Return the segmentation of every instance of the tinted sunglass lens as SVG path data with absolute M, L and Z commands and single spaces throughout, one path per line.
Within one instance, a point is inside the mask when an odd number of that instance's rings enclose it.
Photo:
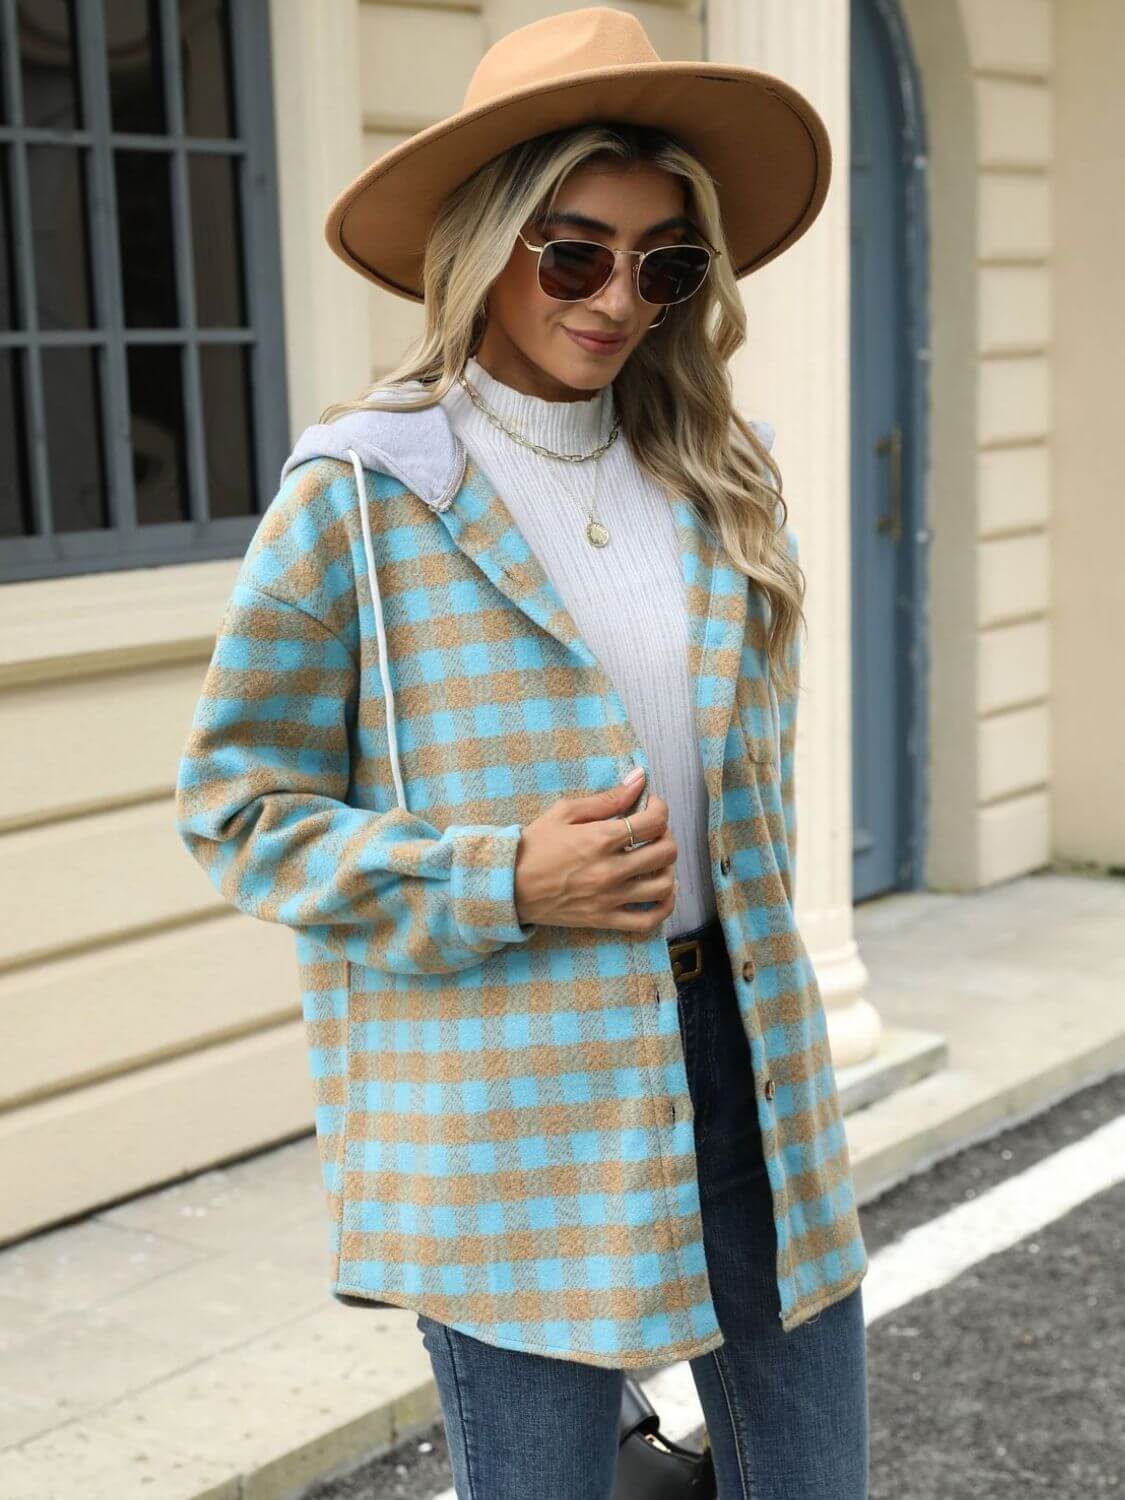
M 639 283 L 640 294 L 645 300 L 657 304 L 669 304 L 683 300 L 697 291 L 705 279 L 710 261 L 710 254 L 703 247 L 686 246 L 662 248 L 649 254 L 641 264 Z
M 610 250 L 592 243 L 565 240 L 550 243 L 539 256 L 539 282 L 542 289 L 548 296 L 567 301 L 583 300 L 595 294 L 607 281 L 612 271 L 614 258 Z

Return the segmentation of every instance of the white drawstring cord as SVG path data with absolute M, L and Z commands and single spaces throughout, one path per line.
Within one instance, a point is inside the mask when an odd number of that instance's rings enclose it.
M 358 499 L 369 585 L 376 622 L 380 673 L 385 701 L 387 734 L 390 760 L 398 805 L 404 811 L 408 810 L 399 761 L 393 695 L 388 666 L 386 638 L 378 578 L 374 560 L 363 467 L 360 459 L 354 448 L 347 448 L 355 473 Z

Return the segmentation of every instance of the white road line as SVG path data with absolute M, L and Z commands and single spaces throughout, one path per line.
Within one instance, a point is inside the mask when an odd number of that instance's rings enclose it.
M 874 1256 L 862 1286 L 867 1324 L 949 1281 L 987 1257 L 1014 1246 L 1040 1228 L 1059 1219 L 1083 1201 L 1125 1180 L 1125 1116 L 1120 1116 L 983 1193 L 980 1197 L 962 1202 L 934 1220 L 915 1227 Z
M 702 1425 L 704 1420 L 689 1363 L 682 1361 L 664 1368 L 643 1384 L 643 1388 L 659 1415 L 661 1430 L 673 1441 L 681 1441 Z
M 916 1227 L 872 1257 L 862 1284 L 865 1320 L 868 1324 L 952 1280 L 976 1263 L 1013 1246 L 1083 1202 L 1125 1179 L 1125 1116 L 1121 1116 L 981 1194 Z M 662 1430 L 674 1441 L 683 1441 L 704 1423 L 689 1363 L 685 1361 L 663 1368 L 643 1386 L 660 1415 Z M 432 1500 L 457 1500 L 451 1488 Z

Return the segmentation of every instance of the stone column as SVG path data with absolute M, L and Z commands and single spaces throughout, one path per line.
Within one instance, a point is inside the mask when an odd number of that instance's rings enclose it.
M 835 1067 L 863 1062 L 876 1052 L 882 1027 L 878 1013 L 863 994 L 868 977 L 853 935 L 851 799 L 849 397 L 849 6 L 831 0 L 712 0 L 704 56 L 776 74 L 806 95 L 825 121 L 833 146 L 833 172 L 828 197 L 813 227 L 777 260 L 741 282 L 748 311 L 747 343 L 731 364 L 737 403 L 746 416 L 768 419 L 778 429 L 774 446 L 807 580 L 806 611 L 809 629 L 805 643 L 797 738 L 797 903 L 800 926 L 815 967 L 827 1014 Z M 755 144 L 749 135 L 745 146 L 750 157 Z
M 367 333 L 369 299 L 374 289 L 333 255 L 324 239 L 323 222 L 332 199 L 365 164 L 360 96 L 360 40 L 358 0 L 321 0 L 315 5 L 270 0 L 270 9 L 288 391 L 291 437 L 318 419 L 325 404 L 355 397 L 371 378 L 371 353 Z

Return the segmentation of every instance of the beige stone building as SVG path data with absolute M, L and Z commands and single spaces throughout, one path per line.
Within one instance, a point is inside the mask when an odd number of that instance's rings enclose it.
M 0 164 L 8 222 L 0 253 L 0 424 L 7 487 L 0 491 L 0 858 L 4 919 L 0 936 L 0 1239 L 9 1240 L 180 1175 L 312 1130 L 292 936 L 227 909 L 174 836 L 171 799 L 177 764 L 217 624 L 257 511 L 269 502 L 291 437 L 391 364 L 420 325 L 419 310 L 363 283 L 329 253 L 320 229 L 330 198 L 367 160 L 458 105 L 475 62 L 494 37 L 553 8 L 473 0 L 254 0 L 183 7 L 184 43 L 111 32 L 98 2 L 80 6 L 74 35 L 4 12 L 20 82 L 0 108 Z M 744 283 L 750 336 L 734 370 L 741 409 L 770 421 L 808 577 L 810 630 L 799 742 L 799 907 L 828 1005 L 839 1066 L 877 1054 L 881 1030 L 851 922 L 855 900 L 906 886 L 968 892 L 1058 862 L 1125 868 L 1124 510 L 1114 437 L 1125 368 L 1125 196 L 1125 9 L 1115 0 L 824 0 L 714 0 L 701 6 L 649 0 L 633 7 L 664 58 L 717 58 L 781 74 L 812 97 L 834 138 L 834 184 L 818 223 L 792 251 Z

